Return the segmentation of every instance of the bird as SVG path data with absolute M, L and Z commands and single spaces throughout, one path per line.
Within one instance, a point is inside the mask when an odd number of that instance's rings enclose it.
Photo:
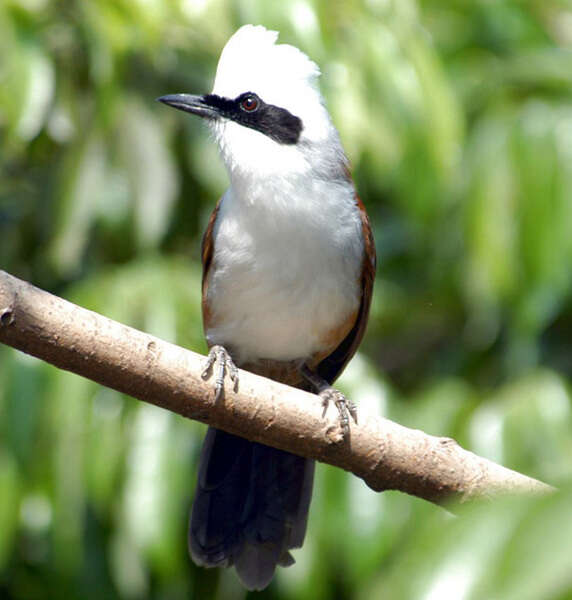
M 229 39 L 221 52 L 211 93 L 200 95 L 181 93 L 158 97 L 163 104 L 203 118 L 209 125 L 231 182 L 211 214 L 202 242 L 202 320 L 209 352 L 202 377 L 216 374 L 214 394 L 217 401 L 224 395 L 225 376 L 236 386 L 239 368 L 321 395 L 325 410 L 331 401 L 336 405 L 343 434 L 348 437 L 351 418 L 357 422 L 356 407 L 331 385 L 350 361 L 363 337 L 369 313 L 376 266 L 375 244 L 367 213 L 356 192 L 347 157 L 318 86 L 319 68 L 304 52 L 289 44 L 277 43 L 279 33 L 258 25 L 243 25 Z M 189 550 L 194 563 L 207 567 L 234 567 L 241 582 L 249 590 L 262 590 L 270 584 L 278 565 L 286 567 L 295 562 L 289 550 L 301 547 L 305 536 L 314 475 L 314 461 L 209 427 L 199 459 L 198 478 L 189 524 Z

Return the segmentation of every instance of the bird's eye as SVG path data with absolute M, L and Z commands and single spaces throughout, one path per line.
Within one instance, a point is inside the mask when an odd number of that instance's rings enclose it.
M 243 110 L 247 112 L 253 112 L 258 109 L 259 105 L 259 101 L 257 97 L 253 95 L 247 95 L 241 100 L 240 105 Z

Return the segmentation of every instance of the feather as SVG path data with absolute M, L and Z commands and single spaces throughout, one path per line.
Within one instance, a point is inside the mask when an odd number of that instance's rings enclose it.
M 197 564 L 208 567 L 235 566 L 240 579 L 248 589 L 263 589 L 271 580 L 277 565 L 289 566 L 295 562 L 287 550 L 301 546 L 305 534 L 314 472 L 314 462 L 283 451 L 246 440 L 209 427 L 201 455 L 197 488 L 190 520 L 189 545 L 192 558 Z

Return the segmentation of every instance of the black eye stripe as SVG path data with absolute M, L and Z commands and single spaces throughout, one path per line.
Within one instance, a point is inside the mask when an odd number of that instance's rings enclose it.
M 258 131 L 266 135 L 278 143 L 292 145 L 298 142 L 303 126 L 301 119 L 283 108 L 265 102 L 253 92 L 245 92 L 233 100 L 212 94 L 204 96 L 203 101 L 215 109 L 221 116 Z M 254 99 L 256 107 L 252 109 L 245 108 L 244 103 Z

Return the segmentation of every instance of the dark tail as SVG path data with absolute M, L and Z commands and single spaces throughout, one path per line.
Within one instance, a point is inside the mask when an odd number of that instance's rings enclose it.
M 263 590 L 270 582 L 277 565 L 288 566 L 295 562 L 288 550 L 302 545 L 305 534 L 313 481 L 314 462 L 286 452 L 243 439 L 209 427 L 205 438 L 200 460 L 197 488 L 190 520 L 189 545 L 192 558 L 197 564 L 208 567 L 225 567 L 234 565 L 241 580 L 248 589 Z

